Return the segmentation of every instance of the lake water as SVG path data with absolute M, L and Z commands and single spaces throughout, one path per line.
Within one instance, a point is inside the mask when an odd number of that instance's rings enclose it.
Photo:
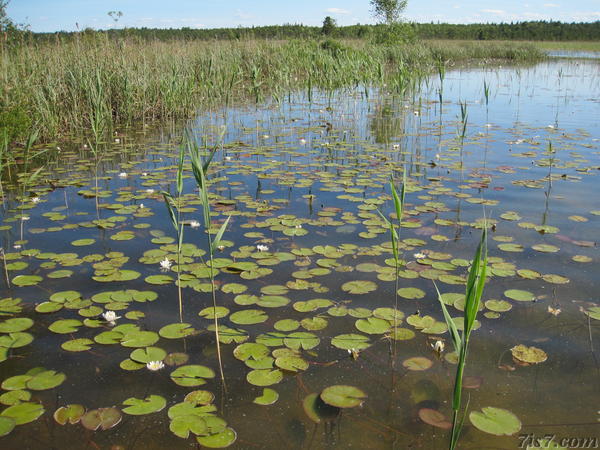
M 184 325 L 179 325 L 175 233 L 160 191 L 175 193 L 177 154 L 184 127 L 122 131 L 104 146 L 102 159 L 95 159 L 80 141 L 50 147 L 44 169 L 25 188 L 4 180 L 2 243 L 9 282 L 2 280 L 0 355 L 1 401 L 0 440 L 1 448 L 197 448 L 194 431 L 205 445 L 220 445 L 238 435 L 231 448 L 446 448 L 456 364 L 433 282 L 445 296 L 452 317 L 462 317 L 461 297 L 469 264 L 479 240 L 484 215 L 491 225 L 488 238 L 490 273 L 467 360 L 465 397 L 470 413 L 490 406 L 510 411 L 522 425 L 509 436 L 485 433 L 466 418 L 459 448 L 519 448 L 521 434 L 600 439 L 598 401 L 600 397 L 598 277 L 600 138 L 600 60 L 549 60 L 532 66 L 494 66 L 447 70 L 443 81 L 436 75 L 423 81 L 419 91 L 402 96 L 382 88 L 363 87 L 333 92 L 295 92 L 281 101 L 202 113 L 188 126 L 200 147 L 219 147 L 209 173 L 214 225 L 232 216 L 215 260 L 218 305 L 227 308 L 220 319 L 225 385 L 220 381 L 210 309 L 212 305 L 204 226 L 185 226 L 181 273 Z M 389 186 L 390 174 L 399 190 L 404 170 L 407 177 L 405 215 L 400 231 L 402 268 L 397 283 L 386 218 L 393 212 Z M 359 406 L 338 409 L 306 398 L 338 384 L 356 387 L 366 396 Z M 182 220 L 203 222 L 198 190 L 188 169 L 180 202 Z M 80 423 L 61 425 L 52 417 L 58 407 L 78 403 L 88 410 L 85 429 Z M 547 359 L 526 366 L 511 354 L 518 345 L 538 348 Z M 269 406 L 254 403 L 266 387 L 277 392 L 278 400 Z M 149 371 L 144 362 L 165 359 L 165 368 Z M 120 316 L 113 326 L 102 317 L 107 310 Z M 22 159 L 5 178 L 27 169 Z M 445 340 L 445 351 L 438 355 L 431 344 Z M 432 409 L 446 417 L 431 426 Z M 196 407 L 186 394 L 201 389 Z M 90 431 L 101 417 L 107 430 Z M 174 265 L 165 272 L 159 263 L 166 258 Z

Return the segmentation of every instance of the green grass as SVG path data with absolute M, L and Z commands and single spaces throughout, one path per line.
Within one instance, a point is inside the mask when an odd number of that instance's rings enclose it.
M 426 41 L 421 43 L 396 45 L 375 45 L 368 41 L 352 40 L 324 43 L 314 40 L 193 42 L 183 41 L 141 41 L 133 38 L 111 39 L 102 34 L 83 34 L 67 42 L 29 44 L 5 50 L 0 66 L 0 74 L 5 82 L 0 87 L 0 113 L 11 110 L 24 111 L 38 130 L 42 141 L 67 138 L 72 135 L 90 135 L 100 128 L 108 132 L 118 127 L 143 124 L 157 120 L 187 118 L 201 108 L 210 108 L 242 101 L 261 101 L 270 96 L 277 100 L 290 92 L 309 87 L 330 90 L 367 83 L 385 83 L 392 89 L 404 92 L 413 80 L 431 72 L 438 61 L 486 60 L 497 58 L 520 61 L 542 58 L 541 52 L 531 45 L 508 43 Z

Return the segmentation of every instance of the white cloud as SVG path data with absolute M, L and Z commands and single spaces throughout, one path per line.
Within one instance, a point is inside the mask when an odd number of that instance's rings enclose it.
M 345 9 L 332 7 L 334 8 L 328 8 L 327 7 L 326 12 L 333 14 L 342 15 L 346 15 L 351 14 L 351 11 Z
M 544 7 L 549 8 L 555 8 L 560 7 L 560 5 L 555 3 L 547 3 L 543 4 Z
M 579 22 L 584 22 L 600 20 L 600 11 L 594 11 L 592 12 L 575 12 L 571 15 L 571 19 L 574 21 Z
M 479 11 L 481 12 L 491 14 L 499 15 L 503 15 L 507 13 L 503 10 L 489 9 L 483 9 Z

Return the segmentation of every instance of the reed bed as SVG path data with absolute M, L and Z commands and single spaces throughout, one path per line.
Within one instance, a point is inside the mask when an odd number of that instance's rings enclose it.
M 84 34 L 73 40 L 21 45 L 10 49 L 3 49 L 0 73 L 3 82 L 0 88 L 0 105 L 5 117 L 24 117 L 28 126 L 38 128 L 40 139 L 46 141 L 90 133 L 94 125 L 102 122 L 107 130 L 165 119 L 187 118 L 202 108 L 209 108 L 249 100 L 260 102 L 270 96 L 276 100 L 294 90 L 318 88 L 329 90 L 369 83 L 387 83 L 392 86 L 405 86 L 408 78 L 418 78 L 432 70 L 439 61 L 484 60 L 498 58 L 520 61 L 536 59 L 542 56 L 536 47 L 511 43 L 490 44 L 469 42 L 454 43 L 426 42 L 393 46 L 372 44 L 367 41 L 298 40 L 292 41 L 194 41 L 148 42 L 133 38 L 111 39 L 102 33 Z M 10 124 L 3 127 L 14 128 L 19 124 Z

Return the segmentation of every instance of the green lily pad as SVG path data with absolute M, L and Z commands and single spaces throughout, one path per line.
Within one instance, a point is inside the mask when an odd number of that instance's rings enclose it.
M 226 429 L 220 432 L 215 434 L 211 434 L 207 436 L 197 436 L 197 442 L 201 445 L 208 448 L 224 448 L 228 447 L 234 443 L 237 438 L 237 434 L 232 428 L 228 427 Z
M 301 323 L 296 320 L 290 319 L 283 319 L 278 321 L 274 323 L 274 328 L 279 331 L 287 332 L 296 330 L 300 325 L 300 324 Z
M 41 404 L 30 402 L 24 402 L 7 408 L 0 413 L 0 416 L 12 419 L 16 425 L 21 425 L 32 422 L 39 418 L 45 411 L 45 410 Z M 5 428 L 9 425 L 5 424 Z
M 36 285 L 44 279 L 42 277 L 35 275 L 18 275 L 12 279 L 12 283 L 17 286 L 21 287 L 32 286 Z
M 346 282 L 341 287 L 343 291 L 352 294 L 364 294 L 375 291 L 377 289 L 377 285 L 371 281 L 358 280 Z
M 329 421 L 338 417 L 340 413 L 340 408 L 331 406 L 325 403 L 317 393 L 312 393 L 305 397 L 303 401 L 303 409 L 310 420 L 317 424 L 323 421 Z
M 67 278 L 73 275 L 74 272 L 70 270 L 62 269 L 64 270 L 59 270 L 53 271 L 47 274 L 47 277 L 52 279 L 56 279 Z
M 482 412 L 474 411 L 469 414 L 469 418 L 472 424 L 478 429 L 484 432 L 498 436 L 507 435 L 509 436 L 514 434 L 521 430 L 521 421 L 511 412 L 504 409 L 492 407 L 482 407 Z
M 188 393 L 184 399 L 184 401 L 193 404 L 194 406 L 201 405 L 208 405 L 213 402 L 215 397 L 213 393 L 209 391 L 203 390 L 197 390 Z
M 228 308 L 221 306 L 213 307 L 212 305 L 201 310 L 198 315 L 207 319 L 214 319 L 215 317 L 220 318 L 226 317 L 230 312 Z
M 62 319 L 54 322 L 47 328 L 54 333 L 63 334 L 75 333 L 79 327 L 83 325 L 82 321 L 75 319 Z
M 492 300 L 487 300 L 485 303 L 485 307 L 491 311 L 498 312 L 506 312 L 512 309 L 512 305 L 508 302 L 503 300 L 496 300 L 490 299 Z
M 208 429 L 207 425 L 203 417 L 193 414 L 188 414 L 175 417 L 171 420 L 169 427 L 172 433 L 181 438 L 186 439 L 188 438 L 190 433 L 197 435 L 205 434 Z
M 242 361 L 245 361 L 249 359 L 258 360 L 265 358 L 269 353 L 268 347 L 262 344 L 256 343 L 243 343 L 235 348 L 233 352 L 234 357 Z
M 90 350 L 90 346 L 95 342 L 93 340 L 85 338 L 81 338 L 79 339 L 75 339 L 64 342 L 61 346 L 62 349 L 67 351 L 74 352 L 78 352 Z
M 10 318 L 0 323 L 0 333 L 8 333 L 21 332 L 30 328 L 34 323 L 33 319 L 27 318 Z
M 297 350 L 301 348 L 305 350 L 309 350 L 315 347 L 319 344 L 320 340 L 317 336 L 312 333 L 306 332 L 295 332 L 290 334 L 284 339 L 284 343 L 286 347 Z
M 192 335 L 197 331 L 188 323 L 174 323 L 162 327 L 159 331 L 159 335 L 164 338 L 171 339 L 177 339 L 186 337 Z
M 81 424 L 87 429 L 94 431 L 99 429 L 103 430 L 107 430 L 117 425 L 122 419 L 122 415 L 120 411 L 113 407 L 108 408 L 100 408 L 88 411 L 81 418 Z
M 256 404 L 265 406 L 273 404 L 278 400 L 279 394 L 275 390 L 268 388 L 264 388 L 261 396 L 256 397 L 252 402 Z
M 301 358 L 296 356 L 282 356 L 275 359 L 275 365 L 281 369 L 292 372 L 296 372 L 306 370 L 309 366 L 308 362 Z
M 0 416 L 0 437 L 6 436 L 7 435 L 13 430 L 16 425 L 16 424 L 15 420 L 11 417 L 4 416 Z
M 91 245 L 95 243 L 95 239 L 87 238 L 89 239 L 79 239 L 71 242 L 71 245 L 76 246 L 86 246 Z
M 358 319 L 355 323 L 355 325 L 358 330 L 368 334 L 383 334 L 387 332 L 391 327 L 390 323 L 386 320 L 374 317 L 370 317 L 365 319 Z
M 172 283 L 175 280 L 171 276 L 163 274 L 158 274 L 156 275 L 152 275 L 145 278 L 145 282 L 149 284 L 156 285 L 164 285 Z
M 166 405 L 166 400 L 164 397 L 156 395 L 151 395 L 143 399 L 129 398 L 123 401 L 123 405 L 127 405 L 127 407 L 123 408 L 123 412 L 132 415 L 143 415 L 161 411 Z
M 397 292 L 399 296 L 408 299 L 420 299 L 425 297 L 425 292 L 422 290 L 417 288 L 411 287 L 407 287 L 409 288 L 400 288 Z
M 265 322 L 268 318 L 267 314 L 263 310 L 249 309 L 236 312 L 230 315 L 230 320 L 234 323 L 240 325 L 248 325 L 261 323 Z
M 368 337 L 363 335 L 357 334 L 341 334 L 331 339 L 331 344 L 335 347 L 345 350 L 363 350 L 371 346 L 371 344 Z
M 253 370 L 247 374 L 246 378 L 249 384 L 263 387 L 264 386 L 269 386 L 280 382 L 283 378 L 283 374 L 281 370 L 277 369 L 272 370 L 268 369 L 256 369 L 258 370 Z
M 64 406 L 60 407 L 55 411 L 53 416 L 56 422 L 61 425 L 72 424 L 78 423 L 85 412 L 85 408 L 81 405 L 77 404 L 71 404 Z
M 66 375 L 63 373 L 57 372 L 53 370 L 44 370 L 32 376 L 26 383 L 26 387 L 31 390 L 44 390 L 51 389 L 58 386 L 63 383 L 66 379 Z
M 343 385 L 335 385 L 326 388 L 321 392 L 320 397 L 326 404 L 339 408 L 350 408 L 360 406 L 367 396 L 363 391 L 353 386 Z
M 173 371 L 170 376 L 173 381 L 180 386 L 191 387 L 202 385 L 206 383 L 206 378 L 214 378 L 215 374 L 213 370 L 207 367 L 200 365 L 185 365 L 187 366 L 182 366 Z
M 167 356 L 167 352 L 161 348 L 155 347 L 147 347 L 145 348 L 138 348 L 132 351 L 130 355 L 130 359 L 138 363 L 146 364 L 152 361 L 161 361 Z
M 509 289 L 504 292 L 504 295 L 509 298 L 516 301 L 531 301 L 535 300 L 535 297 L 533 293 L 523 290 L 513 289 Z
M 0 403 L 4 405 L 10 406 L 29 401 L 31 398 L 31 393 L 26 390 L 13 390 L 3 393 L 0 397 Z
M 157 333 L 150 331 L 131 331 L 133 332 L 126 333 L 121 340 L 121 345 L 125 347 L 144 347 L 151 346 L 156 343 L 160 339 Z

